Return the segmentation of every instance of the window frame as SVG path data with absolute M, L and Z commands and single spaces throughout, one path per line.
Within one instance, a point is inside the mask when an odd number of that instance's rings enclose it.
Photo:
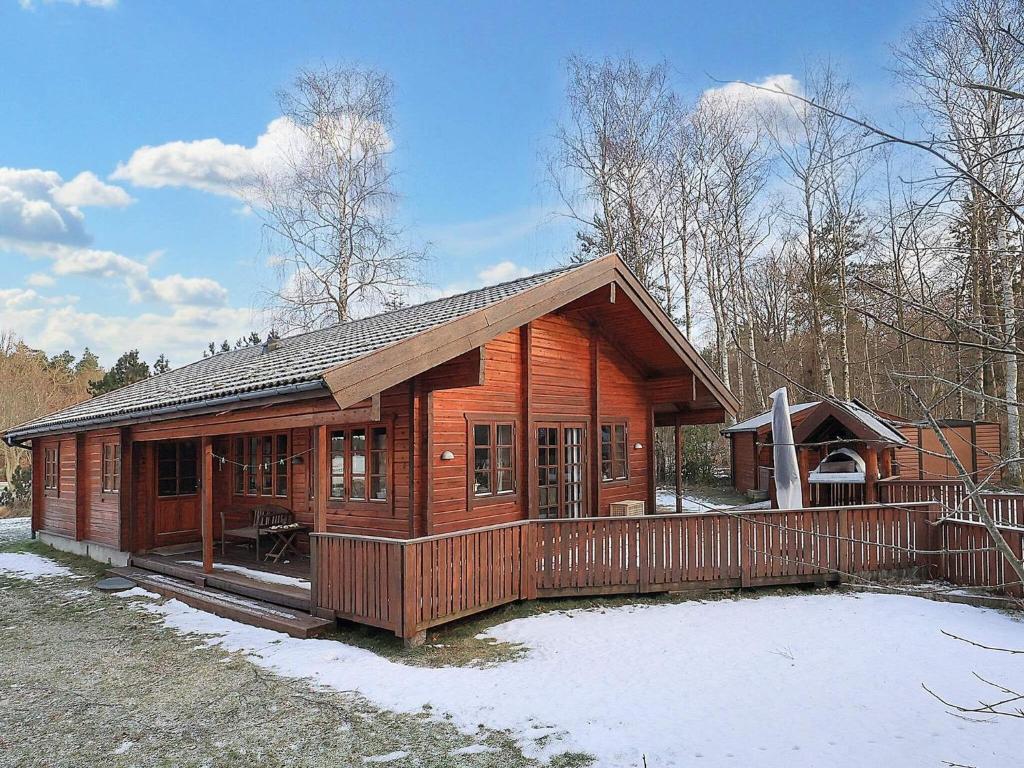
M 293 436 L 290 430 L 259 433 L 248 433 L 233 437 L 231 450 L 234 463 L 231 481 L 231 495 L 236 498 L 290 499 L 292 482 L 290 463 Z M 269 440 L 270 456 L 269 462 L 264 455 Z M 283 468 L 279 463 L 282 459 L 286 460 Z M 285 438 L 282 452 L 281 438 Z M 268 478 L 270 482 L 268 493 L 267 486 Z M 284 478 L 284 489 L 280 482 Z
M 108 441 L 101 443 L 101 481 L 100 486 L 102 494 L 120 494 L 121 469 L 121 443 Z
M 466 485 L 467 507 L 484 506 L 494 504 L 518 503 L 520 496 L 520 420 L 517 415 L 497 413 L 469 413 L 464 415 L 466 420 Z M 475 457 L 476 453 L 475 430 L 476 426 L 488 426 L 490 431 L 488 448 L 490 453 L 490 473 L 491 491 L 482 495 L 475 492 L 476 474 Z M 507 447 L 511 449 L 511 470 L 512 490 L 498 491 L 498 474 L 497 455 L 499 447 Z M 511 444 L 498 446 L 498 426 L 511 426 Z
M 169 499 L 194 497 L 199 495 L 201 478 L 200 471 L 200 457 L 201 451 L 197 440 L 192 439 L 166 441 L 157 444 L 154 466 L 155 474 L 155 487 L 157 499 Z M 175 449 L 175 494 L 161 494 L 160 489 L 160 448 L 166 445 L 173 445 Z M 187 444 L 193 444 L 195 452 L 195 488 L 192 492 L 181 493 L 181 485 L 183 475 L 181 471 L 182 465 L 182 447 Z
M 334 509 L 387 511 L 393 514 L 395 489 L 394 470 L 394 420 L 385 421 L 327 425 L 327 455 L 318 459 L 315 475 L 320 472 L 327 472 L 326 486 L 328 490 L 327 507 Z M 336 455 L 334 448 L 334 436 L 338 433 L 345 434 L 342 455 L 344 459 L 343 472 L 344 496 L 333 496 L 334 480 L 333 461 Z M 352 433 L 361 431 L 364 435 L 364 443 L 361 451 L 363 458 L 363 473 L 353 473 L 353 446 Z M 372 498 L 373 478 L 384 478 L 384 498 Z M 382 474 L 373 472 L 373 453 L 383 454 L 384 470 Z M 353 477 L 363 482 L 364 498 L 352 498 Z M 384 449 L 373 449 L 373 434 L 376 429 L 384 432 Z
M 620 417 L 602 417 L 599 426 L 599 446 L 598 465 L 602 486 L 628 483 L 631 477 L 630 458 L 629 419 Z M 612 468 L 611 477 L 605 477 L 604 467 L 605 463 L 604 452 L 604 428 L 609 426 L 611 435 L 610 444 L 610 457 L 608 461 Z M 623 433 L 621 457 L 616 455 L 617 442 L 615 438 L 616 427 L 622 427 Z M 613 471 L 617 460 L 621 460 L 624 472 L 623 476 L 616 476 Z
M 52 446 L 45 446 L 43 453 L 43 485 L 44 495 L 55 496 L 59 496 L 60 486 L 60 446 L 59 442 Z

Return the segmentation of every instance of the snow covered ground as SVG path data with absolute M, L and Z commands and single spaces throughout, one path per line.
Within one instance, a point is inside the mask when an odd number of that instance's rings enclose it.
M 14 517 L 8 518 L 0 519 L 0 545 L 16 541 L 29 539 L 31 535 L 31 519 L 28 517 Z
M 703 497 L 691 492 L 683 492 L 683 512 L 699 512 L 726 508 L 731 506 L 720 501 Z M 675 490 L 657 489 L 656 502 L 658 507 L 669 507 L 675 509 Z
M 483 668 L 422 668 L 397 664 L 370 652 L 330 640 L 297 640 L 202 613 L 175 601 L 139 604 L 179 631 L 208 635 L 207 642 L 245 653 L 259 666 L 341 691 L 356 690 L 381 707 L 411 713 L 429 705 L 434 716 L 447 716 L 469 733 L 479 725 L 511 731 L 528 754 L 544 758 L 568 750 L 591 753 L 600 766 L 655 766 L 788 766 L 941 765 L 943 761 L 978 766 L 1008 766 L 1018 760 L 1019 723 L 1010 719 L 972 722 L 953 716 L 921 687 L 923 683 L 948 699 L 968 704 L 993 695 L 972 672 L 1019 690 L 1024 689 L 1024 668 L 1018 657 L 986 651 L 942 635 L 940 629 L 998 647 L 1024 647 L 1024 623 L 999 612 L 902 596 L 817 594 L 552 613 L 512 621 L 489 630 L 488 636 L 529 646 L 526 658 Z
M 48 558 L 31 553 L 12 553 L 0 552 L 0 575 L 32 580 L 48 577 L 62 577 L 79 578 L 69 569 Z

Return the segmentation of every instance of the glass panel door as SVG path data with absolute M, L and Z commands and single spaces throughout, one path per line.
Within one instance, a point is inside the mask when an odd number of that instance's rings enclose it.
M 563 517 L 583 517 L 583 493 L 584 489 L 583 456 L 583 436 L 584 430 L 579 426 L 572 427 L 563 427 L 562 433 L 563 441 L 563 476 L 562 480 L 563 492 Z
M 559 452 L 558 443 L 559 429 L 554 426 L 541 426 L 537 428 L 538 484 L 537 500 L 538 506 L 538 517 L 542 519 L 559 517 Z
M 586 430 L 583 424 L 551 423 L 536 426 L 537 449 L 537 516 L 542 519 L 586 516 Z

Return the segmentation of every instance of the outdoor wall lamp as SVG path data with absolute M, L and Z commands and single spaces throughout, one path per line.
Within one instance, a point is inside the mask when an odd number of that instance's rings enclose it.
M 636 450 L 640 450 L 644 447 L 642 443 L 638 442 L 637 441 L 634 445 L 634 449 Z
M 455 457 L 453 452 L 449 450 L 444 450 L 439 458 L 443 461 L 449 461 L 454 459 Z

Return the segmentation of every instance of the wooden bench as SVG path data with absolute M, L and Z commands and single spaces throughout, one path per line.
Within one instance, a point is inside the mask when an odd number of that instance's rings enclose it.
M 256 559 L 260 561 L 260 547 L 261 539 L 268 535 L 272 527 L 295 524 L 294 514 L 289 510 L 281 506 L 270 504 L 256 506 L 251 512 L 251 520 L 249 525 L 230 529 L 225 526 L 225 510 L 221 509 L 222 547 L 222 556 L 224 555 L 227 539 L 244 541 L 253 543 L 255 547 Z

